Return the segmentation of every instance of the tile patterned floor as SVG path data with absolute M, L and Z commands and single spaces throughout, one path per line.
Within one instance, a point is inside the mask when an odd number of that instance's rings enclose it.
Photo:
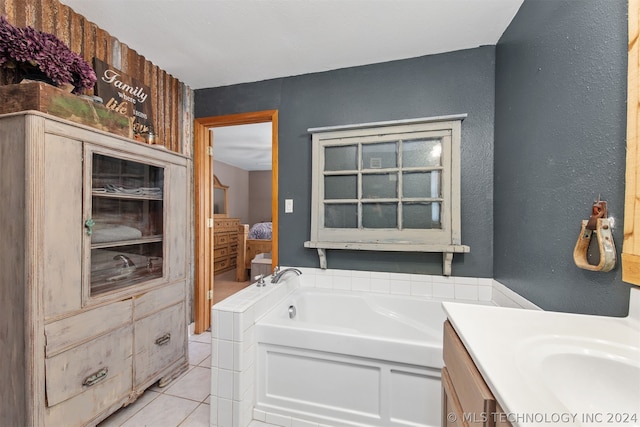
M 210 331 L 189 337 L 189 369 L 181 376 L 163 388 L 152 386 L 139 398 L 133 404 L 121 409 L 99 424 L 99 427 L 178 427 L 209 427 L 209 415 L 211 338 Z

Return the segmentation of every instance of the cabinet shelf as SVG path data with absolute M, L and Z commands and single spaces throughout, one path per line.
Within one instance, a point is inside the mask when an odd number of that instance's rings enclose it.
M 130 178 L 144 178 L 138 173 L 131 173 L 109 172 L 104 172 L 102 171 L 94 175 L 97 177 L 102 178 L 116 177 L 119 178 L 123 177 Z
M 91 196 L 96 197 L 112 199 L 139 200 L 149 200 L 162 201 L 164 197 L 160 196 L 153 196 L 132 194 L 120 193 L 111 193 L 99 192 L 93 191 Z
M 97 295 L 110 291 L 114 291 L 134 285 L 143 281 L 148 281 L 153 279 L 162 278 L 162 272 L 158 272 L 148 273 L 144 267 L 128 275 L 120 274 L 110 275 L 102 277 L 96 274 L 95 281 L 92 285 L 92 294 Z
M 164 239 L 162 235 L 155 235 L 138 239 L 126 240 L 117 241 L 91 244 L 91 249 L 99 249 L 115 247 L 142 244 L 160 242 Z

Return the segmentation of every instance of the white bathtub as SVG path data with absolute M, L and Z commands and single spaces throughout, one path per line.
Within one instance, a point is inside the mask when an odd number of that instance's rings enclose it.
M 256 323 L 257 359 L 256 409 L 276 416 L 295 418 L 332 426 L 439 426 L 441 421 L 440 370 L 442 366 L 442 327 L 445 317 L 440 301 L 423 298 L 329 290 L 313 288 L 302 288 L 295 291 Z M 295 307 L 296 315 L 291 319 L 288 312 L 291 306 Z

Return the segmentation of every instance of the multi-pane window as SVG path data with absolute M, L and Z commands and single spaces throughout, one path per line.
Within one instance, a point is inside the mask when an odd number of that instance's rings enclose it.
M 312 231 L 307 247 L 336 248 L 335 243 L 356 243 L 362 246 L 349 246 L 354 249 L 377 250 L 402 250 L 402 244 L 409 251 L 432 251 L 453 252 L 455 250 L 438 250 L 443 245 L 460 245 L 460 196 L 459 159 L 461 123 L 462 115 L 454 118 L 418 119 L 399 122 L 311 129 L 313 146 Z M 393 249 L 385 249 L 384 245 L 394 245 Z
M 442 185 L 442 155 L 443 137 L 427 136 L 405 140 L 400 135 L 388 135 L 394 139 L 378 143 L 378 137 L 364 138 L 356 142 L 327 142 L 324 147 L 324 168 L 323 172 L 324 202 L 324 228 L 391 229 L 395 230 L 412 229 L 441 229 Z

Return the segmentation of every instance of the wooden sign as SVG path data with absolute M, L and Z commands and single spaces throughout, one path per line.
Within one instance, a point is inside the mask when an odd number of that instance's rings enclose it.
M 149 87 L 142 84 L 137 80 L 104 62 L 94 57 L 94 67 L 97 77 L 95 88 L 96 95 L 102 98 L 105 107 L 128 118 L 132 129 L 134 138 L 147 140 L 149 135 L 153 133 L 153 119 L 150 96 L 151 92 Z

